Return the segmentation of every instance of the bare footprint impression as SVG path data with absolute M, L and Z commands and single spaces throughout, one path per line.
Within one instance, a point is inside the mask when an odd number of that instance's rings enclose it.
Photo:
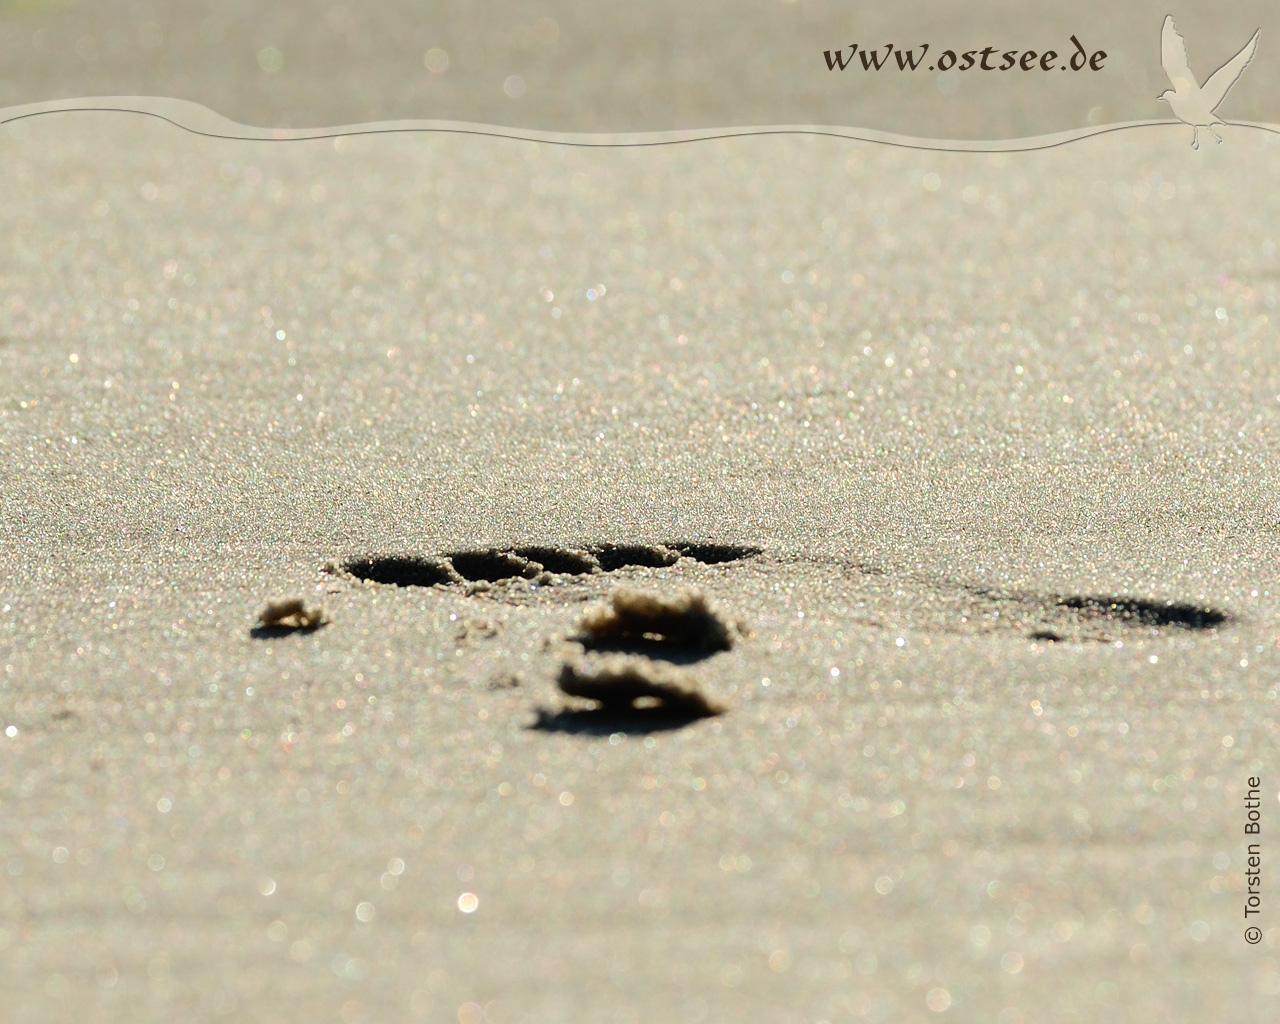
M 592 734 L 645 733 L 677 728 L 727 711 L 725 703 L 704 693 L 694 670 L 695 664 L 731 648 L 747 631 L 745 625 L 731 620 L 696 589 L 665 594 L 623 586 L 613 591 L 606 604 L 590 609 L 569 641 L 578 649 L 564 659 L 557 680 L 561 694 L 592 707 L 572 705 L 555 712 L 539 707 L 533 730 Z M 461 587 L 468 596 L 518 603 L 549 599 L 577 600 L 574 583 L 624 570 L 668 568 L 683 559 L 707 565 L 727 564 L 758 556 L 760 549 L 733 545 L 676 543 L 659 545 L 629 544 L 585 545 L 577 548 L 546 546 L 454 551 L 434 556 L 378 556 L 349 559 L 340 570 L 356 579 L 401 586 Z
M 751 631 L 696 590 L 673 589 L 669 580 L 643 570 L 669 568 L 683 560 L 730 569 L 734 563 L 753 561 L 756 571 L 791 579 L 800 571 L 817 574 L 839 594 L 851 620 L 870 629 L 1016 638 L 1022 642 L 1121 645 L 1130 640 L 1154 640 L 1215 630 L 1233 620 L 1228 611 L 1191 602 L 1163 601 L 1117 594 L 1060 594 L 1001 589 L 951 580 L 915 570 L 901 570 L 830 559 L 771 556 L 758 547 L 677 541 L 669 544 L 587 544 L 577 547 L 537 545 L 451 551 L 432 555 L 395 554 L 359 556 L 325 566 L 327 572 L 369 585 L 436 588 L 459 591 L 475 600 L 515 604 L 586 601 L 600 593 L 600 577 L 624 572 L 625 583 L 582 617 L 556 679 L 561 693 L 575 702 L 555 711 L 536 707 L 535 731 L 591 734 L 644 733 L 679 728 L 729 710 L 721 700 L 705 692 L 697 676 L 697 666 L 749 637 Z M 279 607 L 299 617 L 263 623 L 254 636 L 279 635 L 283 627 L 314 628 L 310 610 Z M 485 631 L 483 622 L 459 629 Z

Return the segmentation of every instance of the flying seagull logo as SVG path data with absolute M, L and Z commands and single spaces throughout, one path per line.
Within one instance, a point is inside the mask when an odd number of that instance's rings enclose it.
M 1176 29 L 1173 16 L 1166 15 L 1161 34 L 1161 63 L 1173 87 L 1156 98 L 1160 101 L 1167 102 L 1174 116 L 1184 123 L 1193 127 L 1193 148 L 1199 149 L 1199 130 L 1205 127 L 1220 145 L 1222 140 L 1213 127 L 1226 124 L 1213 114 L 1254 56 L 1260 32 L 1256 31 L 1244 48 L 1210 77 L 1203 86 L 1199 85 L 1189 67 L 1184 39 Z

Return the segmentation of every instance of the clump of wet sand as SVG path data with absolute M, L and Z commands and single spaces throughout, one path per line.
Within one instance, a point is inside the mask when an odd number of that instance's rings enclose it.
M 608 604 L 589 610 L 581 623 L 582 639 L 587 645 L 606 645 L 624 642 L 659 641 L 686 648 L 713 651 L 730 649 L 734 644 L 735 628 L 714 608 L 706 596 L 697 591 L 686 591 L 673 597 L 665 597 L 623 587 L 612 594 Z
M 291 629 L 298 630 L 318 628 L 328 622 L 321 606 L 308 607 L 301 598 L 283 598 L 268 602 L 264 610 L 258 616 L 259 628 Z
M 716 716 L 726 711 L 727 707 L 703 694 L 697 686 L 692 674 L 675 666 L 637 657 L 611 656 L 592 666 L 572 661 L 565 662 L 558 678 L 558 687 L 565 695 L 598 702 L 602 711 L 610 713 L 627 712 L 645 707 L 691 718 Z

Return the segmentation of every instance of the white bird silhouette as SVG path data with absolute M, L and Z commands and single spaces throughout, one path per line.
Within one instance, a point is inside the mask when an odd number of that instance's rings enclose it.
M 1176 29 L 1172 15 L 1167 15 L 1163 24 L 1161 36 L 1161 52 L 1162 66 L 1174 88 L 1163 93 L 1157 99 L 1168 103 L 1175 117 L 1194 128 L 1192 148 L 1199 149 L 1199 130 L 1206 127 L 1220 145 L 1222 140 L 1213 127 L 1226 124 L 1213 114 L 1254 55 L 1261 30 L 1256 31 L 1245 47 L 1211 76 L 1202 87 L 1198 84 L 1189 67 L 1184 39 Z

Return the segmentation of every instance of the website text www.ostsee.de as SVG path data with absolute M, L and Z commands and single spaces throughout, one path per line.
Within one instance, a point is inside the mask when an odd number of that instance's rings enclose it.
M 922 69 L 930 71 L 1001 71 L 1102 70 L 1108 54 L 1103 50 L 1088 52 L 1076 36 L 1072 34 L 1069 46 L 1062 52 L 1050 49 L 1044 51 L 1012 49 L 1002 50 L 992 45 L 958 52 L 952 49 L 944 49 L 926 65 L 931 46 L 927 42 L 911 48 L 900 48 L 889 42 L 871 49 L 852 42 L 847 49 L 827 50 L 823 54 L 827 69 L 834 71 L 854 70 L 875 71 L 890 70 L 913 71 Z

